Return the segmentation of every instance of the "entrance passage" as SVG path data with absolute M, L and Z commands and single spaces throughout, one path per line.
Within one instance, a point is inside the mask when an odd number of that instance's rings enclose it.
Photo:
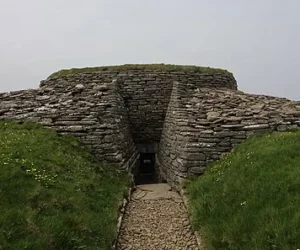
M 138 185 L 132 195 L 132 199 L 130 200 L 122 221 L 116 249 L 121 250 L 127 249 L 134 250 L 157 250 L 161 249 L 170 250 L 180 249 L 199 250 L 196 238 L 189 223 L 188 213 L 181 197 L 177 192 L 173 191 L 168 184 L 150 184 L 146 185 Z
M 139 185 L 144 184 L 148 184 L 155 183 L 156 176 L 155 175 L 155 154 L 153 153 L 141 153 L 140 156 L 139 168 L 138 175 L 136 179 L 136 184 Z

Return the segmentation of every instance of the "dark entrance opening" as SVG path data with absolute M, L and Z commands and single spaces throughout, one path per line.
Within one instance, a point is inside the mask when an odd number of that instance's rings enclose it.
M 154 183 L 156 182 L 155 169 L 155 154 L 153 153 L 141 153 L 140 156 L 139 169 L 138 174 L 136 178 L 136 183 L 137 185 Z

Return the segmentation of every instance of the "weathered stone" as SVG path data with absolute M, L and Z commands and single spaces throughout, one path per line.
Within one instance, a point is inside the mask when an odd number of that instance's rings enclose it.
M 63 134 L 74 135 L 92 151 L 101 161 L 114 163 L 122 169 L 133 170 L 138 161 L 138 153 L 156 153 L 157 167 L 161 179 L 168 181 L 174 187 L 178 186 L 183 177 L 201 174 L 207 165 L 254 133 L 267 130 L 274 131 L 283 131 L 300 127 L 300 102 L 292 102 L 286 99 L 248 94 L 236 90 L 236 81 L 232 75 L 222 73 L 218 74 L 191 72 L 136 70 L 128 71 L 103 71 L 70 75 L 48 79 L 42 82 L 40 88 L 35 90 L 16 91 L 9 93 L 0 93 L 0 119 L 15 119 L 21 122 L 26 121 L 38 122 Z M 148 145 L 142 150 L 141 145 Z
M 203 167 L 200 166 L 198 167 L 193 167 L 189 169 L 191 173 L 197 174 L 198 175 L 203 174 L 205 170 L 205 167 L 201 166 Z
M 206 157 L 205 158 L 205 154 L 201 153 L 187 153 L 187 154 L 184 159 L 195 161 L 204 161 Z
M 38 101 L 42 101 L 51 99 L 50 98 L 50 96 L 44 95 L 42 96 L 37 96 L 36 99 Z
M 207 115 L 207 120 L 211 122 L 218 120 L 219 116 L 220 118 L 220 113 L 218 112 L 208 112 Z
M 6 109 L 15 108 L 19 108 L 17 107 L 22 108 L 19 106 L 12 100 L 13 101 L 2 101 L 0 104 L 2 105 L 0 106 L 2 110 Z
M 222 128 L 233 129 L 238 128 L 242 128 L 245 126 L 242 124 L 231 124 L 227 125 L 221 125 Z
M 26 119 L 27 121 L 28 122 L 38 123 L 41 119 L 40 117 L 29 117 Z
M 54 121 L 50 118 L 44 118 L 39 121 L 39 122 L 44 125 L 51 125 L 53 122 Z
M 95 85 L 94 89 L 97 90 L 104 92 L 109 90 L 109 88 L 107 84 L 104 84 L 96 86 Z
M 255 124 L 257 125 L 252 125 L 246 126 L 245 125 L 244 130 L 256 130 L 269 128 L 269 124 Z

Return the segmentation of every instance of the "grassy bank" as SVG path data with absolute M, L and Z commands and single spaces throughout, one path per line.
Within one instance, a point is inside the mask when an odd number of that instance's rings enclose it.
M 20 125 L 9 122 L 0 122 L 0 239 L 0 249 L 10 250 L 23 249 L 37 250 L 42 249 L 104 249 L 110 249 L 112 243 L 116 236 L 117 212 L 118 204 L 125 192 L 128 181 L 127 175 L 116 171 L 113 167 L 100 164 L 73 138 L 64 136 L 59 136 L 53 131 L 45 129 L 37 125 L 28 124 Z
M 251 138 L 239 146 L 231 153 L 209 168 L 205 174 L 197 180 L 187 182 L 187 188 L 194 220 L 194 227 L 202 233 L 207 249 L 256 250 L 280 250 L 293 250 L 300 249 L 300 132 L 287 132 L 285 133 L 260 136 Z
M 226 70 L 217 68 L 203 67 L 199 66 L 187 65 L 183 65 L 161 64 L 126 64 L 124 65 L 110 66 L 92 67 L 80 68 L 64 69 L 54 73 L 49 76 L 48 79 L 56 77 L 81 73 L 88 73 L 100 71 L 116 71 L 139 70 L 151 70 L 172 71 L 195 72 L 204 73 L 220 73 L 230 75 L 232 75 L 232 73 Z

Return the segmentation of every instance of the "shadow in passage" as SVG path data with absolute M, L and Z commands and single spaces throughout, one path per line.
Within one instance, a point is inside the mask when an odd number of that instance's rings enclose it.
M 139 166 L 137 176 L 136 175 L 135 181 L 136 185 L 149 184 L 157 183 L 157 180 L 155 172 L 155 153 L 141 153 L 140 156 Z

